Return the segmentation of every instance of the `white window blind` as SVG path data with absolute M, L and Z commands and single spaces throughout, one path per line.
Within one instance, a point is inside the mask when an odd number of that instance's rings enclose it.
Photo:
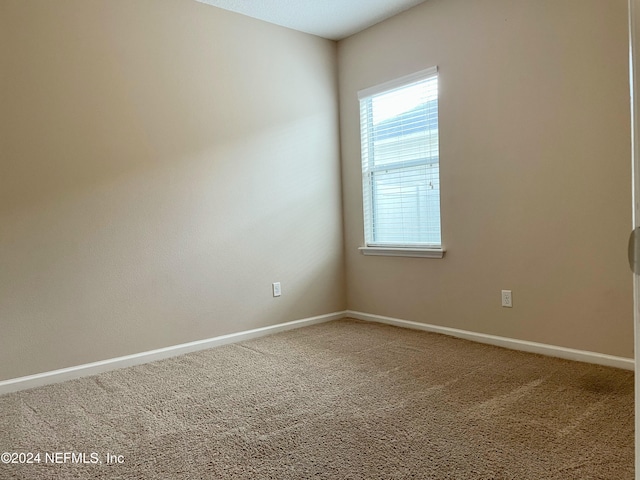
M 365 233 L 366 246 L 385 246 L 415 248 L 441 247 L 438 123 L 438 85 L 437 68 L 435 67 L 403 78 L 364 90 L 359 92 L 361 132 Z

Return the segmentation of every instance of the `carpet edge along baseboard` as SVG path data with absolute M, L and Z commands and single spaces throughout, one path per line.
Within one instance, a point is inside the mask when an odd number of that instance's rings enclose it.
M 355 311 L 347 311 L 346 315 L 351 318 L 392 325 L 446 335 L 454 337 L 505 348 L 575 361 L 635 371 L 635 362 L 633 358 L 628 358 L 546 344 L 480 333 L 464 330 L 428 324 Z
M 122 368 L 134 366 L 228 344 L 236 343 L 284 331 L 340 319 L 346 316 L 346 311 L 341 311 L 239 332 L 162 348 L 85 364 L 6 380 L 0 381 L 0 395 L 93 375 Z
M 235 343 L 276 333 L 348 317 L 360 320 L 437 333 L 496 346 L 570 360 L 629 370 L 634 370 L 635 363 L 633 359 L 539 343 L 479 333 L 355 311 L 347 310 L 235 333 L 115 358 L 6 380 L 0 382 L 0 395 L 88 376 L 177 356 L 218 346 Z

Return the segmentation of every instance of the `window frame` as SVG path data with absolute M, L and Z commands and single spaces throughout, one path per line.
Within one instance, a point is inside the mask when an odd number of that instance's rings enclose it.
M 376 96 L 438 76 L 438 67 L 434 66 L 399 78 L 358 91 L 359 111 L 361 124 L 360 129 L 362 169 L 364 237 L 364 246 L 358 248 L 362 254 L 369 255 L 396 256 L 436 258 L 443 258 L 445 251 L 442 241 L 442 222 L 439 216 L 440 238 L 440 243 L 417 243 L 373 242 L 373 192 L 372 182 L 373 174 L 381 167 L 372 165 L 373 157 L 368 153 L 373 151 L 372 144 L 373 140 L 370 135 L 366 135 L 363 122 L 363 108 L 367 108 L 363 102 L 370 100 Z M 408 165 L 390 165 L 390 169 L 400 169 Z M 426 165 L 430 163 L 427 158 L 424 162 L 420 161 L 419 165 Z M 440 162 L 440 155 L 438 150 L 438 170 Z M 372 129 L 372 125 L 367 124 L 367 130 Z M 440 187 L 437 194 L 441 200 Z M 371 118 L 371 115 L 366 115 L 367 121 Z M 439 139 L 439 124 L 438 126 L 438 141 Z

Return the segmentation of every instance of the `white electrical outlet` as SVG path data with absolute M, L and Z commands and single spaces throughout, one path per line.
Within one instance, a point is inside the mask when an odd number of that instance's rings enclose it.
M 512 300 L 512 291 L 510 290 L 503 290 L 501 291 L 502 303 L 502 307 L 506 307 L 510 308 L 513 307 Z
M 273 293 L 273 297 L 277 297 L 281 296 L 281 284 L 280 282 L 276 282 L 272 284 Z

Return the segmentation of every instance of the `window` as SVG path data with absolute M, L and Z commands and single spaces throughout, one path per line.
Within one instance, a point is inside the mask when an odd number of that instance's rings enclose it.
M 438 86 L 437 67 L 433 68 L 374 87 L 359 91 L 362 152 L 363 195 L 365 234 L 365 246 L 361 250 L 366 254 L 442 257 L 443 251 L 441 241 L 438 122 Z

